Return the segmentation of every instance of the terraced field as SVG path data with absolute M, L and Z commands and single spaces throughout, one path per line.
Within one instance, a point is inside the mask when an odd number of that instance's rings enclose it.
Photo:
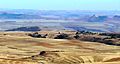
M 0 64 L 120 64 L 120 47 L 118 46 L 106 45 L 101 43 L 93 42 L 89 42 L 74 40 L 56 39 L 42 38 L 33 38 L 25 35 L 25 33 L 19 33 L 15 32 L 17 33 L 6 33 L 8 35 L 3 35 L 4 33 L 0 33 Z

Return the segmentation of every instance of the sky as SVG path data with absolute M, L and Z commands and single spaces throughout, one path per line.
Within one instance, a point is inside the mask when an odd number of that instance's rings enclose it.
M 120 10 L 120 0 L 0 0 L 0 9 L 27 9 L 42 10 Z

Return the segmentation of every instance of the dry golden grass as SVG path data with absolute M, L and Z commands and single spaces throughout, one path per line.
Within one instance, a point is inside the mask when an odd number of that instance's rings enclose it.
M 7 32 L 2 33 L 1 31 L 0 36 L 0 64 L 120 64 L 120 47 L 118 46 L 113 46 L 107 45 L 100 43 L 93 42 L 89 42 L 74 40 L 61 40 L 57 39 L 41 38 L 33 38 L 25 35 L 25 33 L 20 32 L 22 33 L 14 32 L 16 33 L 10 32 L 5 33 Z M 44 55 L 39 55 L 40 51 L 46 51 L 46 54 Z M 7 34 L 8 35 L 3 35 L 3 34 Z

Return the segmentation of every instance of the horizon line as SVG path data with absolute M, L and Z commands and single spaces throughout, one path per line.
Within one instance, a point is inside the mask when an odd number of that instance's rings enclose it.
M 120 10 L 76 10 L 70 9 L 72 10 L 66 10 L 64 9 L 62 10 L 63 9 L 59 10 L 55 9 L 57 10 L 53 9 L 50 10 L 46 9 L 20 9 L 8 8 L 0 8 L 0 10 L 39 10 L 43 11 L 41 10 L 46 11 L 120 11 Z

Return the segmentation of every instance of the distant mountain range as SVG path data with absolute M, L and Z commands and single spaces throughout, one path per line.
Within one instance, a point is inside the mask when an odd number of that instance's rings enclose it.
M 0 13 L 0 19 L 39 19 L 54 20 L 68 20 L 79 21 L 83 21 L 96 22 L 100 22 L 108 20 L 112 20 L 110 19 L 115 20 L 120 20 L 120 11 L 70 11 L 60 10 L 56 11 L 58 10 L 54 11 L 39 10 L 25 10 L 19 9 L 21 10 L 17 9 L 19 10 L 1 10 Z
M 20 9 L 16 10 L 0 10 L 0 31 L 39 31 L 39 29 L 44 30 L 51 30 L 55 29 L 60 30 L 67 29 L 76 30 L 80 30 L 102 32 L 120 32 L 120 11 L 74 11 L 58 10 L 55 11 L 51 10 L 50 11 L 44 10 L 25 10 Z M 24 22 L 19 22 L 19 21 L 23 21 Z

